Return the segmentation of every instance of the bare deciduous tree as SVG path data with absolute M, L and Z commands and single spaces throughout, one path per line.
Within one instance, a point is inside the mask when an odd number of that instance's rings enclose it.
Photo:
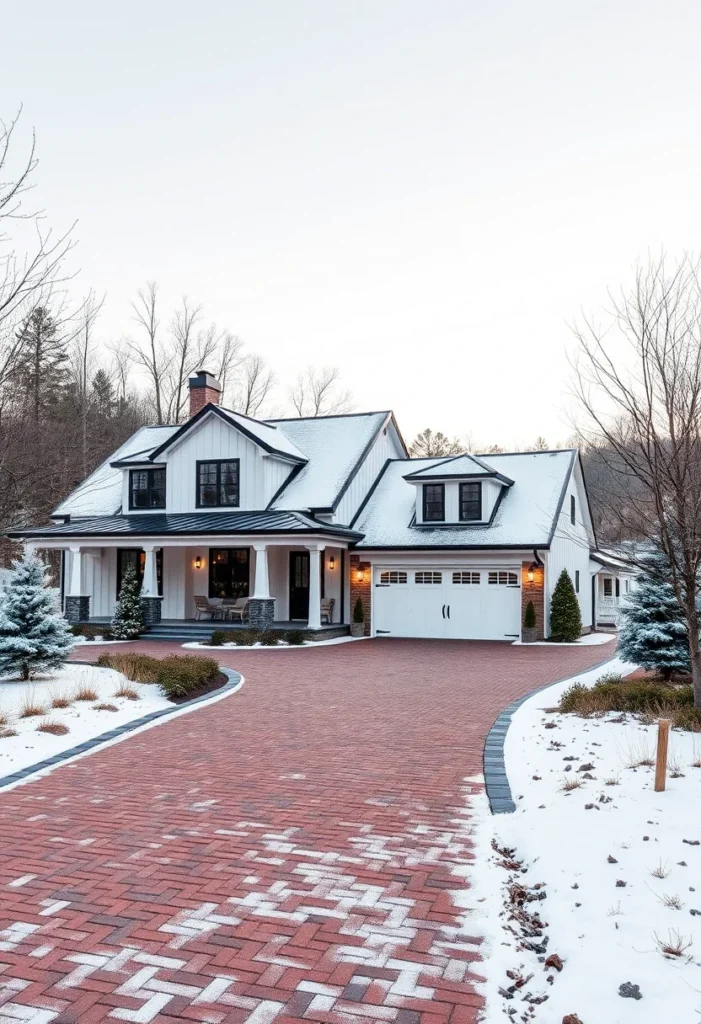
M 319 369 L 309 366 L 304 373 L 299 375 L 295 384 L 288 394 L 295 410 L 300 417 L 314 417 L 346 413 L 353 409 L 352 393 L 348 390 L 339 390 L 338 385 L 340 374 L 337 367 L 323 367 Z
M 440 431 L 434 432 L 431 428 L 427 428 L 416 436 L 409 446 L 409 452 L 412 457 L 421 458 L 429 458 L 456 455 L 466 451 L 466 447 L 458 438 L 450 439 Z
M 23 206 L 25 194 L 33 188 L 33 174 L 37 166 L 36 143 L 34 132 L 26 157 L 21 160 L 17 172 L 12 173 L 13 139 L 22 110 L 8 123 L 0 120 L 0 387 L 5 384 L 14 371 L 21 346 L 16 330 L 36 306 L 48 303 L 50 291 L 72 276 L 64 268 L 65 258 L 75 244 L 71 237 L 74 225 L 62 235 L 57 236 L 44 226 L 44 216 L 40 210 L 25 210 Z M 9 229 L 12 223 L 26 238 L 26 248 L 18 248 L 20 241 Z
M 697 603 L 701 565 L 701 279 L 699 262 L 687 256 L 669 271 L 663 258 L 638 271 L 633 289 L 612 298 L 604 328 L 590 318 L 574 329 L 580 345 L 576 364 L 575 390 L 588 419 L 582 434 L 606 453 L 619 488 L 611 509 L 623 522 L 660 546 L 669 561 L 672 584 L 687 621 L 695 706 L 701 709 L 701 657 Z
M 164 423 L 164 408 L 163 393 L 166 376 L 170 369 L 170 359 L 161 346 L 159 332 L 160 321 L 157 313 L 158 299 L 158 284 L 152 281 L 137 292 L 137 300 L 131 305 L 135 320 L 142 330 L 142 337 L 137 340 L 129 339 L 128 345 L 135 362 L 145 370 L 153 388 L 156 416 L 156 420 L 159 425 Z
M 237 384 L 233 392 L 232 408 L 237 411 L 249 416 L 254 417 L 258 415 L 268 398 L 275 384 L 275 376 L 269 369 L 263 358 L 258 355 L 249 355 L 243 359 L 240 368 Z

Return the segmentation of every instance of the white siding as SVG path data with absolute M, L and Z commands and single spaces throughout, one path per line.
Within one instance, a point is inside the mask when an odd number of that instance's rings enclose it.
M 164 454 L 166 469 L 166 511 L 172 513 L 222 511 L 218 508 L 196 509 L 196 464 L 198 460 L 239 459 L 240 485 L 239 508 L 243 510 L 261 510 L 266 508 L 273 496 L 292 471 L 293 465 L 268 455 L 235 428 L 217 416 L 211 415 L 203 420 L 201 424 L 185 436 L 182 442 Z M 129 515 L 129 471 L 125 469 L 123 485 L 123 511 Z M 138 510 L 142 515 L 145 510 Z
M 362 463 L 338 505 L 334 519 L 335 524 L 348 525 L 357 511 L 388 459 L 403 458 L 404 452 L 393 425 L 389 423 L 385 429 L 381 431 Z
M 576 466 L 568 484 L 550 549 L 545 558 L 546 564 L 546 636 L 549 632 L 549 617 L 552 592 L 563 569 L 567 570 L 574 585 L 576 581 L 576 575 L 579 571 L 579 588 L 578 597 L 582 618 L 583 627 L 587 628 L 592 625 L 592 615 L 590 557 L 591 537 L 583 517 L 586 513 L 586 500 L 578 469 Z M 575 497 L 575 525 L 570 524 L 571 496 Z

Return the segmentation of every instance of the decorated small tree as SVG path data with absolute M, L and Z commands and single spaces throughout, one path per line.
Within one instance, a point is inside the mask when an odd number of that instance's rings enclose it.
M 636 577 L 636 585 L 623 604 L 618 647 L 618 652 L 624 660 L 650 670 L 658 670 L 666 680 L 675 672 L 690 673 L 688 633 L 685 618 L 669 579 L 669 567 L 665 557 L 661 552 L 648 556 Z
M 581 611 L 571 578 L 567 570 L 563 569 L 559 577 L 551 598 L 550 625 L 551 639 L 560 642 L 574 642 L 581 636 L 582 628 Z
M 16 674 L 28 681 L 36 672 L 58 668 L 65 662 L 68 654 L 75 641 L 68 624 L 59 611 L 58 589 L 49 586 L 47 566 L 33 554 L 27 553 L 23 558 L 14 562 L 12 574 L 6 587 L 0 595 L 0 672 Z
M 140 592 L 141 588 L 136 572 L 132 567 L 128 567 L 123 574 L 119 597 L 111 625 L 111 633 L 115 639 L 129 640 L 138 638 L 145 628 L 141 603 Z

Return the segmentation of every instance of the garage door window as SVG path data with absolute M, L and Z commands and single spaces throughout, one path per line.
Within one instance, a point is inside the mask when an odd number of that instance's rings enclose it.
M 472 585 L 470 584 L 479 585 L 481 581 L 481 574 L 478 572 L 463 571 L 461 572 L 454 572 L 452 575 L 452 583 L 458 585 Z
M 438 572 L 415 572 L 415 584 L 425 584 L 432 585 L 436 584 L 440 585 L 442 582 L 442 573 Z
M 380 579 L 381 585 L 386 585 L 407 584 L 408 580 L 408 576 L 406 572 L 400 571 L 386 571 L 381 573 Z
M 516 573 L 503 571 L 490 571 L 488 575 L 488 582 L 490 585 L 509 586 L 518 586 L 518 577 Z

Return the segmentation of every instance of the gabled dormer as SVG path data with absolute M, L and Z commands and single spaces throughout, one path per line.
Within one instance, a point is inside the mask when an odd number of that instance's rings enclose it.
M 265 509 L 280 489 L 308 460 L 280 428 L 219 406 L 221 387 L 214 377 L 202 369 L 190 381 L 190 417 L 182 426 L 173 428 L 169 436 L 156 447 L 110 463 L 123 472 L 122 509 L 123 514 L 218 512 L 240 510 L 245 511 Z
M 486 525 L 491 522 L 505 490 L 513 485 L 513 481 L 495 470 L 480 458 L 465 454 L 441 460 L 405 475 L 403 479 L 416 487 L 415 526 L 420 527 L 460 526 L 465 527 Z

